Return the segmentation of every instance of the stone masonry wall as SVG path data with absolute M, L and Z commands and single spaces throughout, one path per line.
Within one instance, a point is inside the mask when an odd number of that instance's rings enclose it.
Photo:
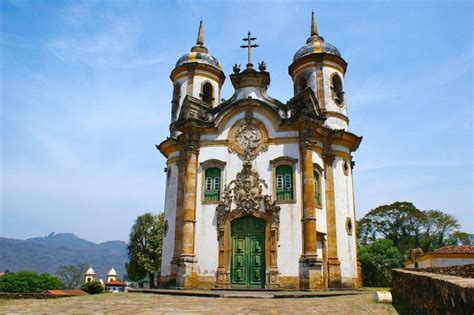
M 392 290 L 393 304 L 398 311 L 402 314 L 474 314 L 474 279 L 447 275 L 400 269 L 394 269 L 392 272 Z

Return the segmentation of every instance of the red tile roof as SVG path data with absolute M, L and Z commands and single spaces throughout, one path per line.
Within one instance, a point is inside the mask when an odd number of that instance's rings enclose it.
M 89 294 L 79 289 L 64 289 L 62 290 L 49 290 L 46 292 L 50 295 L 57 296 L 85 296 Z
M 467 245 L 464 245 L 460 246 L 448 246 L 440 248 L 432 252 L 437 253 L 444 253 L 451 254 L 449 253 L 457 254 L 474 253 L 474 246 Z

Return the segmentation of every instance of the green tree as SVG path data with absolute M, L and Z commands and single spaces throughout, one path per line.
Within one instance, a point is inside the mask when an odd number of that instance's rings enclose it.
M 85 273 L 87 269 L 87 265 L 83 263 L 80 263 L 76 265 L 70 265 L 60 266 L 56 273 L 62 282 L 65 288 L 76 288 L 80 287 L 84 280 Z
M 366 244 L 380 238 L 385 238 L 390 239 L 393 243 L 401 252 L 405 252 L 414 247 L 419 247 L 421 243 L 421 238 L 425 221 L 425 216 L 423 212 L 419 210 L 410 202 L 396 202 L 389 205 L 382 205 L 368 212 L 362 219 L 358 221 L 358 236 L 361 244 Z
M 396 202 L 389 205 L 382 205 L 368 212 L 363 218 L 358 221 L 358 234 L 359 244 L 367 244 L 381 238 L 386 238 L 391 240 L 401 253 L 408 257 L 409 249 L 420 247 L 426 252 L 448 245 L 454 245 L 459 241 L 463 241 L 466 237 L 459 231 L 460 225 L 455 217 L 438 210 L 430 210 L 422 211 L 417 209 L 412 203 L 406 202 Z M 459 240 L 455 235 L 460 236 Z
M 460 245 L 458 244 L 466 245 L 470 245 L 469 234 L 465 232 L 459 231 L 454 231 L 447 241 L 447 245 Z
M 150 287 L 155 288 L 154 278 L 154 274 L 160 270 L 163 240 L 164 217 L 164 213 L 161 213 L 155 216 L 150 213 L 147 213 L 137 218 L 130 232 L 130 240 L 128 246 L 129 263 L 126 264 L 126 268 L 128 276 L 131 280 L 138 281 L 148 275 L 150 279 Z
M 426 251 L 437 249 L 437 248 L 448 245 L 448 241 L 451 237 L 460 227 L 460 225 L 455 217 L 438 210 L 428 210 L 424 211 L 425 219 L 425 230 L 424 235 L 423 244 L 422 248 Z
M 40 293 L 52 289 L 58 289 L 62 288 L 62 284 L 59 279 L 47 273 L 39 274 L 35 272 L 27 271 L 22 271 L 20 272 L 10 272 L 5 274 L 4 276 L 0 277 L 0 292 L 21 293 Z
M 81 289 L 82 290 L 90 294 L 99 294 L 103 292 L 104 292 L 104 288 L 100 281 L 91 281 L 85 283 L 80 287 Z
M 379 239 L 369 244 L 359 246 L 359 261 L 361 262 L 363 286 L 378 286 L 383 287 L 390 286 L 391 282 L 391 269 L 401 267 L 402 256 L 398 250 L 390 239 Z

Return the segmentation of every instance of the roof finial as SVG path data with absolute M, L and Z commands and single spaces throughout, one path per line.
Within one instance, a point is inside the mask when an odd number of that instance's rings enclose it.
M 203 26 L 203 22 L 201 19 L 199 26 L 198 34 L 196 44 L 198 46 L 202 46 L 204 45 L 204 41 Z
M 316 23 L 314 13 L 314 11 L 312 11 L 311 29 L 311 36 L 318 36 L 318 32 Z

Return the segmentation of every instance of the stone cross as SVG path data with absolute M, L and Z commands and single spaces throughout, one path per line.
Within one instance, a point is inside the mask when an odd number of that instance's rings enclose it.
M 252 69 L 253 67 L 253 65 L 251 61 L 251 48 L 256 48 L 260 46 L 255 44 L 253 45 L 252 46 L 252 41 L 254 41 L 258 38 L 252 37 L 251 38 L 251 33 L 249 30 L 247 38 L 244 38 L 241 40 L 246 41 L 247 41 L 247 45 L 242 45 L 239 47 L 243 48 L 247 48 L 248 50 L 248 62 L 246 66 L 247 69 Z

